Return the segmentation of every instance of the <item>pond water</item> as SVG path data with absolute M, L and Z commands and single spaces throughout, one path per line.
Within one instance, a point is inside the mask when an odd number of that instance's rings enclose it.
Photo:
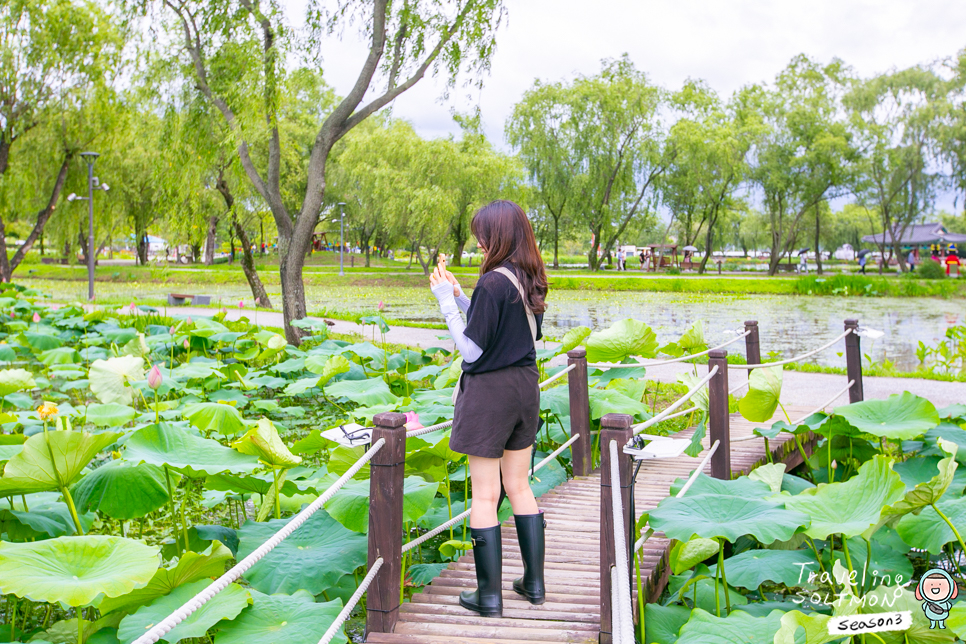
M 574 291 L 556 291 L 551 294 L 544 324 L 546 334 L 559 337 L 572 327 L 584 325 L 594 329 L 606 328 L 619 320 L 630 317 L 644 321 L 654 329 L 660 343 L 676 340 L 687 327 L 701 320 L 708 341 L 714 346 L 735 336 L 728 331 L 743 329 L 744 320 L 758 320 L 762 355 L 775 350 L 787 357 L 818 347 L 842 333 L 845 318 L 858 318 L 860 325 L 885 332 L 879 340 L 862 339 L 862 350 L 878 361 L 887 358 L 904 370 L 913 370 L 918 364 L 916 350 L 919 341 L 935 344 L 950 326 L 966 324 L 966 301 L 929 298 L 858 298 L 761 295 L 684 295 L 669 293 Z M 396 299 L 386 314 L 394 318 L 428 322 L 441 320 L 435 307 L 435 300 L 423 301 L 406 302 Z M 842 344 L 810 359 L 818 364 L 845 367 Z M 743 345 L 738 342 L 736 350 L 744 352 Z M 339 307 L 352 306 L 344 300 Z
M 915 353 L 919 341 L 934 345 L 950 326 L 966 324 L 966 300 L 929 298 L 860 298 L 771 295 L 718 295 L 636 292 L 552 291 L 543 328 L 550 337 L 559 337 L 572 327 L 584 325 L 598 330 L 630 316 L 652 325 L 661 344 L 678 338 L 689 325 L 701 320 L 707 340 L 714 345 L 735 337 L 727 331 L 741 329 L 745 320 L 759 321 L 762 355 L 775 350 L 788 357 L 817 347 L 842 333 L 845 318 L 859 318 L 860 324 L 886 333 L 876 341 L 862 338 L 862 350 L 878 361 L 887 358 L 903 370 L 913 370 L 918 363 Z M 417 322 L 443 322 L 430 289 L 371 286 L 322 287 L 306 284 L 308 310 L 375 314 L 379 301 L 385 302 L 385 317 Z M 144 303 L 161 304 L 174 285 L 129 282 L 97 284 L 99 301 L 125 303 L 133 299 Z M 63 301 L 86 299 L 86 283 L 45 280 L 23 280 Z M 245 284 L 217 284 L 205 286 L 203 291 L 231 303 L 252 298 Z M 828 366 L 844 366 L 844 357 L 835 354 L 844 350 L 839 345 L 809 360 Z M 281 298 L 277 286 L 269 286 L 269 293 L 278 308 Z M 739 341 L 736 351 L 745 350 Z

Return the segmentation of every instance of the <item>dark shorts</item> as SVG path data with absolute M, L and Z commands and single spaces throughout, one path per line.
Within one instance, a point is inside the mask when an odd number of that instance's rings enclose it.
M 538 426 L 540 394 L 538 384 L 539 373 L 536 365 L 521 367 L 511 367 L 479 374 L 464 373 L 460 381 L 461 391 L 456 401 L 450 447 L 454 451 L 473 456 L 489 458 L 501 458 L 505 450 L 521 450 L 533 445 Z

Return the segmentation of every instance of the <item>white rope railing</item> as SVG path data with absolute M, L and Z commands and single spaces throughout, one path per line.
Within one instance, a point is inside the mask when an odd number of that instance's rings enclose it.
M 374 457 L 385 444 L 385 439 L 381 438 L 321 495 L 254 551 L 170 615 L 156 624 L 148 631 L 135 640 L 132 644 L 154 644 L 167 633 L 236 580 L 303 524 L 329 500 L 367 463 Z
M 352 611 L 368 588 L 375 576 L 383 565 L 383 559 L 380 557 L 374 562 L 372 567 L 357 589 L 349 599 L 345 606 L 323 635 L 318 644 L 329 644 L 341 628 L 344 623 L 349 617 Z
M 746 381 L 730 389 L 729 390 L 729 395 L 733 395 L 738 391 L 748 386 L 749 386 L 749 381 Z
M 613 644 L 628 644 L 624 634 L 624 622 L 623 609 L 621 599 L 621 593 L 619 587 L 619 576 L 616 565 L 611 568 L 611 635 Z
M 606 369 L 615 368 L 623 368 L 652 367 L 684 362 L 709 354 L 710 352 L 724 348 L 751 334 L 747 331 L 720 345 L 708 349 L 699 353 L 682 356 L 677 358 L 653 362 L 617 363 L 588 363 L 588 368 Z
M 823 404 L 812 411 L 804 415 L 795 421 L 792 425 L 798 425 L 810 416 L 823 410 L 836 400 L 846 393 L 855 384 L 855 380 L 850 380 L 846 386 L 835 394 L 835 395 Z
M 792 423 L 793 426 L 798 426 L 807 418 L 814 414 L 822 411 L 832 403 L 848 391 L 854 383 L 854 380 L 850 380 L 846 386 L 827 401 L 812 411 L 802 416 Z M 755 434 L 750 435 L 737 438 L 731 440 L 732 443 L 746 442 L 752 440 L 765 438 L 766 437 Z
M 450 420 L 434 425 L 415 429 L 407 431 L 407 438 L 414 437 L 430 433 L 451 427 L 454 421 Z
M 716 440 L 712 445 L 708 452 L 699 464 L 686 483 L 676 495 L 676 498 L 682 498 L 684 495 L 703 471 L 705 467 L 720 445 L 720 441 Z
M 786 365 L 809 357 L 827 349 L 845 337 L 852 333 L 852 329 L 847 329 L 843 333 L 824 345 L 809 352 L 781 361 L 768 363 L 744 365 L 736 364 L 728 365 L 733 369 L 748 370 L 758 368 L 765 368 Z
M 635 553 L 640 550 L 643 546 L 654 534 L 654 530 L 648 527 L 648 528 L 634 544 L 633 552 Z
M 470 510 L 468 509 L 463 512 L 419 537 L 403 545 L 402 552 L 406 552 L 420 545 L 426 541 L 438 535 L 453 526 L 461 522 L 470 515 Z M 536 472 L 558 456 L 563 451 L 577 440 L 581 436 L 579 434 L 573 436 L 537 464 L 528 472 L 528 476 Z
M 555 381 L 561 378 L 568 373 L 574 369 L 577 366 L 575 362 L 574 364 L 569 365 L 564 369 L 547 379 L 540 383 L 538 387 L 543 388 Z
M 666 419 L 681 406 L 690 399 L 718 373 L 719 366 L 715 365 L 706 376 L 684 395 L 667 408 L 657 415 L 646 421 L 632 426 L 635 434 L 639 434 L 649 427 L 658 423 Z
M 620 466 L 619 457 L 619 447 L 616 440 L 611 440 L 608 447 L 610 455 L 610 473 L 612 512 L 613 516 L 616 580 L 619 610 L 614 611 L 615 607 L 612 603 L 612 625 L 620 623 L 620 629 L 614 628 L 615 632 L 633 634 L 630 591 L 629 566 L 623 511 L 619 470 Z M 615 640 L 622 643 L 627 641 L 627 637 Z

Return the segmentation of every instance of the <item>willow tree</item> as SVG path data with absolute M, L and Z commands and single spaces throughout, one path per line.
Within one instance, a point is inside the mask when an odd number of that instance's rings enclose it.
M 107 72 L 113 68 L 119 56 L 121 43 L 107 15 L 93 3 L 70 0 L 6 0 L 0 4 L 0 183 L 9 184 L 7 173 L 18 142 L 39 131 L 47 129 L 39 138 L 46 141 L 46 158 L 37 161 L 54 169 L 51 173 L 33 166 L 25 170 L 30 194 L 38 191 L 37 180 L 45 177 L 44 196 L 38 199 L 39 207 L 29 215 L 18 209 L 26 199 L 13 198 L 13 212 L 0 212 L 0 278 L 10 282 L 12 273 L 42 234 L 57 205 L 78 152 L 98 134 L 91 115 L 83 113 L 91 103 L 104 100 Z M 12 258 L 7 256 L 6 229 L 11 217 L 29 222 L 29 232 Z M 25 194 L 18 186 L 11 191 L 20 198 Z
M 325 199 L 327 162 L 334 145 L 347 133 L 421 80 L 427 73 L 444 75 L 451 85 L 461 71 L 481 72 L 487 69 L 494 49 L 495 34 L 504 13 L 502 0 L 413 1 L 393 4 L 386 0 L 333 0 L 329 5 L 317 0 L 309 3 L 307 28 L 296 32 L 289 29 L 281 8 L 268 0 L 156 0 L 173 20 L 184 56 L 193 69 L 197 88 L 221 114 L 237 147 L 237 155 L 249 182 L 271 210 L 277 229 L 286 338 L 295 345 L 301 342 L 300 330 L 289 323 L 307 315 L 302 275 L 305 259 Z M 333 38 L 347 28 L 357 28 L 367 40 L 368 50 L 351 88 L 331 110 L 314 114 L 314 137 L 309 147 L 303 187 L 297 199 L 285 199 L 281 175 L 284 152 L 280 134 L 286 114 L 280 110 L 280 89 L 296 51 L 316 57 L 322 39 Z M 264 131 L 264 153 L 255 153 L 253 142 Z M 258 60 L 255 69 L 246 64 L 246 55 Z M 345 65 L 336 54 L 331 59 Z
M 782 258 L 790 254 L 809 231 L 819 204 L 846 192 L 852 176 L 856 154 L 852 133 L 842 116 L 841 99 L 850 81 L 849 70 L 838 60 L 822 65 L 803 56 L 795 58 L 770 87 L 754 86 L 745 89 L 734 99 L 735 109 L 742 111 L 750 119 L 754 115 L 761 120 L 761 129 L 750 155 L 750 176 L 754 185 L 762 193 L 764 210 L 770 225 L 770 244 L 769 274 L 774 275 Z
M 649 82 L 645 74 L 637 70 L 626 55 L 620 59 L 605 61 L 599 75 L 578 77 L 571 83 L 543 84 L 538 81 L 516 107 L 506 127 L 510 140 L 520 150 L 534 183 L 536 196 L 554 219 L 556 227 L 569 212 L 575 225 L 584 227 L 594 237 L 588 258 L 591 270 L 599 268 L 598 249 L 607 254 L 625 233 L 633 219 L 648 213 L 656 195 L 655 183 L 666 167 L 661 126 L 658 114 L 664 98 L 664 92 Z

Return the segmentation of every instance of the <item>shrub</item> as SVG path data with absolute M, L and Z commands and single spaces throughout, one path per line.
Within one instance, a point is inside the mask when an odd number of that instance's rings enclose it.
M 938 262 L 928 259 L 917 267 L 914 274 L 923 279 L 941 279 L 946 277 L 945 270 L 943 266 Z
M 681 270 L 679 268 L 675 267 L 671 267 L 665 270 L 666 274 L 671 275 L 679 275 L 681 274 Z

